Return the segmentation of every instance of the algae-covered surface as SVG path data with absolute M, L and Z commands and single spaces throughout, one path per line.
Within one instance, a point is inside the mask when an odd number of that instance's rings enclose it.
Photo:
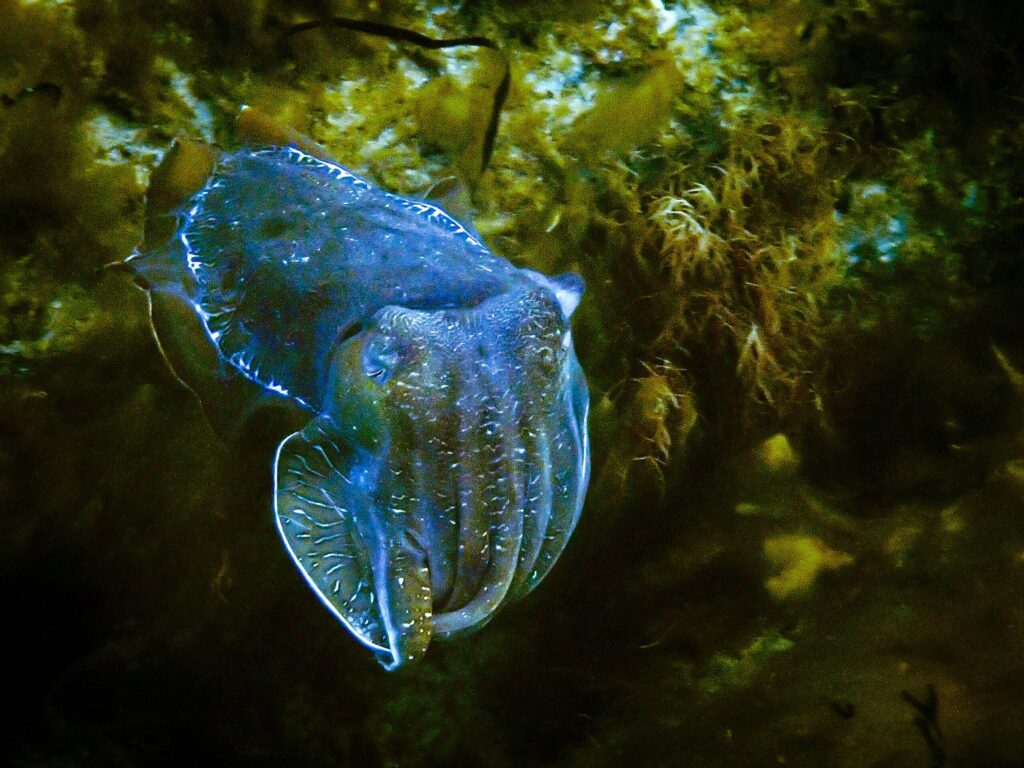
M 805 0 L 464 3 L 220 0 L 35 2 L 0 0 L 0 574 L 5 620 L 6 765 L 697 766 L 1024 766 L 1024 14 L 997 0 Z M 573 320 L 576 348 L 591 385 L 594 471 L 582 522 L 547 581 L 473 637 L 433 645 L 422 663 L 386 674 L 309 593 L 277 540 L 270 505 L 273 428 L 255 429 L 240 444 L 223 444 L 160 356 L 148 324 L 145 297 L 117 267 L 141 239 L 148 178 L 177 136 L 235 148 L 235 115 L 244 103 L 323 144 L 350 169 L 410 197 L 453 175 L 469 193 L 476 229 L 498 254 L 543 273 L 580 272 L 588 291 Z M 338 14 L 443 37 L 485 36 L 500 47 L 434 50 L 332 27 L 287 34 L 288 25 Z M 512 80 L 488 167 L 479 164 L 505 56 Z

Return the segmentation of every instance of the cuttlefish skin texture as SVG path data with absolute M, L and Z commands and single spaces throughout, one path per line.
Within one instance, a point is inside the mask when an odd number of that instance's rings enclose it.
M 281 441 L 275 457 L 274 508 L 281 539 L 309 585 L 333 614 L 391 670 L 423 655 L 432 636 L 443 637 L 478 629 L 506 602 L 525 595 L 542 580 L 562 551 L 579 519 L 589 475 L 587 384 L 573 349 L 569 317 L 582 296 L 582 281 L 572 273 L 552 278 L 518 268 L 491 252 L 464 226 L 433 204 L 389 194 L 334 164 L 288 147 L 240 151 L 220 156 L 204 187 L 181 207 L 174 237 L 130 261 L 154 299 L 173 296 L 199 320 L 219 368 L 308 413 L 308 425 Z

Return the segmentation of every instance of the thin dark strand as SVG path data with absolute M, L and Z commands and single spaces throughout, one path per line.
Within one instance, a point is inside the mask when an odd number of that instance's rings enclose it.
M 334 17 L 327 19 L 306 21 L 286 27 L 285 34 L 289 35 L 326 26 L 332 26 L 353 31 L 361 32 L 407 42 L 426 48 L 437 49 L 467 45 L 490 48 L 497 50 L 498 46 L 488 38 L 476 36 L 442 39 L 432 38 L 414 31 L 381 23 L 345 17 Z
M 481 174 L 488 167 L 491 158 L 500 122 L 500 116 L 510 88 L 511 78 L 509 62 L 495 42 L 482 36 L 471 36 L 441 39 L 429 37 L 415 31 L 376 22 L 345 17 L 333 17 L 328 19 L 313 20 L 292 25 L 285 29 L 286 36 L 328 26 L 387 38 L 434 50 L 462 46 L 473 46 L 487 48 L 498 52 L 502 58 L 504 74 L 495 92 L 491 114 L 484 136 L 482 152 Z
M 503 54 L 504 75 L 495 92 L 490 120 L 485 132 L 483 146 L 481 172 L 485 171 L 491 158 L 499 126 L 501 112 L 510 88 L 511 76 L 509 65 Z

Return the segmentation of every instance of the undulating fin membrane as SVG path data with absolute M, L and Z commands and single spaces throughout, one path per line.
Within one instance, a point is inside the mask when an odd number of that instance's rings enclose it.
M 309 412 L 296 403 L 269 393 L 259 385 L 240 376 L 224 362 L 207 336 L 202 324 L 189 302 L 172 290 L 150 290 L 149 295 L 151 325 L 161 353 L 174 375 L 198 397 L 208 422 L 216 434 L 229 443 L 251 440 L 250 430 L 254 415 L 259 411 L 261 426 L 268 427 L 278 435 L 290 432 L 309 419 Z M 145 268 L 144 259 L 135 264 L 139 274 L 152 285 L 159 275 Z
M 218 156 L 217 150 L 206 144 L 178 138 L 153 173 L 146 197 L 145 229 L 142 251 L 151 251 L 158 248 L 173 236 L 178 226 L 177 214 L 183 205 L 203 187 L 212 172 Z
M 323 146 L 296 130 L 281 124 L 257 108 L 243 106 L 236 121 L 236 127 L 243 141 L 256 146 L 293 146 L 314 157 L 324 161 L 337 164 L 337 162 Z

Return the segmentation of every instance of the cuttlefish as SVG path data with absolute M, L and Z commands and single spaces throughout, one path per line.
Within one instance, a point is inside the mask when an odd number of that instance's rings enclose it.
M 473 230 L 433 203 L 389 193 L 340 166 L 322 147 L 248 109 L 238 119 L 243 147 L 230 153 L 180 140 L 157 168 L 149 191 L 145 240 L 126 262 L 149 297 L 154 337 L 177 376 L 199 396 L 212 423 L 222 433 L 270 403 L 291 409 L 300 428 L 280 440 L 273 461 L 273 510 L 281 541 L 307 583 L 326 607 L 389 670 L 422 657 L 432 637 L 446 638 L 480 629 L 505 603 L 526 595 L 543 579 L 563 550 L 580 516 L 589 475 L 587 383 L 574 351 L 570 319 L 583 294 L 583 280 L 571 273 L 549 277 L 496 256 Z

